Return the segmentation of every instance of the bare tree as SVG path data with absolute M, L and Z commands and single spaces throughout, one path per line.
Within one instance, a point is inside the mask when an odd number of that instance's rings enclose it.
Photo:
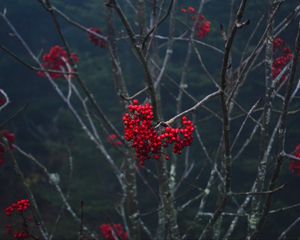
M 212 45 L 206 35 L 210 30 L 210 22 L 205 16 L 205 7 L 215 0 L 199 0 L 197 8 L 189 6 L 180 7 L 176 1 L 109 0 L 104 3 L 107 27 L 105 34 L 98 30 L 85 26 L 73 16 L 68 15 L 50 0 L 38 0 L 39 4 L 49 15 L 61 42 L 59 63 L 51 64 L 37 54 L 40 49 L 33 49 L 20 33 L 9 16 L 9 9 L 4 9 L 0 16 L 27 55 L 25 60 L 0 42 L 0 49 L 10 57 L 46 79 L 70 112 L 96 151 L 100 152 L 108 164 L 122 191 L 120 202 L 116 209 L 130 239 L 231 239 L 236 237 L 235 230 L 242 229 L 241 238 L 260 239 L 263 233 L 266 220 L 281 212 L 299 208 L 299 203 L 277 209 L 271 208 L 275 193 L 286 187 L 280 178 L 284 163 L 293 161 L 297 164 L 300 160 L 296 152 L 288 152 L 286 148 L 287 130 L 290 126 L 287 121 L 289 116 L 299 114 L 299 95 L 300 81 L 297 71 L 300 48 L 300 22 L 295 35 L 295 47 L 288 54 L 281 66 L 276 66 L 276 45 L 280 34 L 295 21 L 299 21 L 300 5 L 282 19 L 277 18 L 279 10 L 289 2 L 280 0 L 269 0 L 267 10 L 256 24 L 249 24 L 247 6 L 248 0 L 230 1 L 229 25 L 222 24 L 220 30 L 216 28 L 223 47 Z M 66 25 L 89 35 L 95 44 L 106 48 L 109 54 L 115 91 L 125 114 L 133 106 L 144 106 L 149 102 L 153 111 L 153 133 L 164 134 L 170 129 L 181 129 L 180 120 L 187 116 L 193 123 L 194 140 L 192 146 L 185 148 L 182 156 L 172 149 L 160 148 L 159 154 L 151 153 L 144 166 L 139 166 L 139 156 L 133 143 L 124 137 L 122 131 L 115 126 L 94 96 L 95 92 L 85 81 L 78 69 L 78 61 L 63 31 Z M 9 150 L 15 168 L 33 205 L 38 221 L 39 239 L 54 239 L 57 224 L 63 216 L 64 210 L 80 224 L 79 239 L 100 239 L 99 234 L 83 220 L 83 207 L 78 213 L 71 204 L 69 192 L 64 192 L 54 176 L 40 160 L 25 151 L 20 144 L 13 150 Z M 51 229 L 46 224 L 32 190 L 26 183 L 22 170 L 18 164 L 19 158 L 27 159 L 42 171 L 55 190 L 61 202 L 61 208 Z M 235 190 L 237 182 L 234 169 L 244 164 L 243 160 L 249 152 L 249 146 L 256 151 L 251 154 L 257 170 L 251 173 L 252 185 L 243 191 Z M 133 94 L 129 84 L 131 76 L 124 75 L 124 49 L 119 46 L 128 46 L 129 54 L 138 65 L 137 71 L 142 71 L 143 88 Z M 205 82 L 210 92 L 199 98 L 194 96 L 196 91 L 202 91 L 199 87 L 190 87 L 191 65 L 195 64 L 195 58 L 202 73 L 197 82 Z M 138 184 L 142 184 L 149 191 L 153 192 L 156 200 L 154 209 L 147 209 L 142 203 Z M 254 93 L 247 90 L 256 71 L 264 71 L 264 76 L 260 76 L 260 82 L 264 82 L 263 92 L 259 91 Z M 202 127 L 208 119 L 216 125 L 214 142 L 205 138 Z M 203 57 L 204 51 L 210 51 L 222 64 L 214 72 Z M 244 47 L 239 53 L 235 52 L 238 37 L 244 29 L 251 30 Z M 112 144 L 118 143 L 117 149 L 123 158 L 121 163 L 107 146 L 106 142 L 109 135 L 113 135 Z M 299 222 L 299 216 L 284 227 L 278 239 L 284 239 Z M 176 65 L 172 56 L 181 54 L 179 74 L 171 74 Z M 9 105 L 9 99 L 3 88 L 0 92 L 5 99 L 5 104 L 0 106 L 0 111 Z M 123 239 L 118 234 L 112 226 L 112 239 Z M 156 227 L 148 224 L 148 217 L 157 219 Z M 179 42 L 186 52 L 177 54 Z M 144 146 L 152 144 L 149 139 L 142 139 Z M 70 167 L 74 163 L 70 154 Z M 168 106 L 163 100 L 168 97 Z M 174 115 L 166 120 L 170 112 Z M 249 101 L 241 101 L 249 96 Z M 64 80 L 55 81 L 56 77 Z M 141 104 L 133 99 L 140 99 Z M 2 137 L 7 146 L 7 141 Z

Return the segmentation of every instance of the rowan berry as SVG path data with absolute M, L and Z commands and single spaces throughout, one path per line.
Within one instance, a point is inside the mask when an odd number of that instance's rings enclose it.
M 89 28 L 90 32 L 88 34 L 89 40 L 96 46 L 98 46 L 102 48 L 106 48 L 107 46 L 107 41 L 99 37 L 94 34 L 95 33 L 99 35 L 103 34 L 102 33 L 101 29 L 99 28 Z
M 120 224 L 102 224 L 99 228 L 105 240 L 128 240 L 128 234 L 124 229 L 124 227 Z
M 296 175 L 299 176 L 300 176 L 300 161 L 294 160 L 292 160 L 289 167 L 291 172 Z M 300 158 L 300 144 L 298 144 L 295 149 L 294 152 L 294 156 L 298 158 Z
M 75 53 L 71 53 L 70 57 L 69 57 L 67 52 L 63 47 L 59 46 L 54 46 L 50 49 L 49 53 L 44 54 L 42 59 L 43 61 L 42 65 L 45 69 L 46 70 L 65 71 L 66 75 L 63 73 L 49 72 L 49 74 L 52 79 L 65 78 L 66 76 L 70 77 L 74 77 L 74 71 L 72 68 L 70 73 L 70 66 L 73 65 L 69 63 L 74 62 L 72 63 L 76 64 L 80 61 L 78 57 Z M 39 73 L 38 71 L 38 76 L 42 77 L 46 76 L 44 71 L 40 71 Z
M 133 144 L 131 146 L 135 149 L 137 161 L 140 166 L 143 166 L 146 160 L 148 160 L 152 158 L 158 160 L 161 158 L 162 148 L 166 148 L 170 145 L 174 143 L 173 152 L 177 154 L 181 154 L 184 148 L 191 145 L 193 140 L 193 135 L 195 128 L 193 123 L 186 117 L 182 117 L 182 128 L 177 128 L 167 127 L 163 130 L 159 130 L 155 129 L 153 121 L 154 119 L 153 107 L 148 103 L 144 105 L 140 105 L 137 100 L 134 100 L 132 105 L 128 106 L 129 113 L 125 113 L 123 117 L 123 121 L 125 128 L 125 140 L 130 142 Z M 170 159 L 167 155 L 166 160 Z

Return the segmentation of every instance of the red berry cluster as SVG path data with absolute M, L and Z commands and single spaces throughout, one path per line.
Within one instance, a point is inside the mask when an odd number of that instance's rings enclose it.
M 72 78 L 74 76 L 73 71 L 74 70 L 70 70 L 70 64 L 72 58 L 73 63 L 76 64 L 80 61 L 78 57 L 75 53 L 71 53 L 70 59 L 67 52 L 63 47 L 59 46 L 55 46 L 50 49 L 49 53 L 43 55 L 43 64 L 42 62 L 43 67 L 47 70 L 64 71 L 70 73 Z M 65 75 L 62 73 L 49 72 L 49 75 L 54 79 L 65 78 Z M 45 77 L 45 72 L 41 71 L 37 74 L 41 77 Z
M 27 239 L 31 238 L 31 235 L 29 233 L 25 232 L 21 231 L 23 232 L 16 232 L 14 235 L 14 239 Z
M 23 223 L 22 226 L 22 231 L 14 231 L 14 229 L 12 225 L 11 224 L 7 224 L 6 226 L 6 230 L 7 234 L 13 237 L 13 239 L 28 239 L 33 237 L 29 234 L 29 226 L 27 221 L 32 221 L 31 218 L 32 217 L 27 218 L 23 215 L 30 207 L 30 201 L 27 199 L 22 199 L 24 200 L 20 200 L 15 203 L 11 204 L 10 206 L 5 209 L 6 216 L 11 217 L 14 213 L 18 213 L 22 215 L 23 216 L 22 219 Z
M 194 14 L 196 13 L 196 9 L 193 7 L 189 6 L 188 8 L 181 8 L 181 12 L 183 13 L 187 13 Z
M 293 159 L 290 163 L 290 171 L 294 174 L 298 176 L 300 176 L 300 161 L 294 160 Z M 297 158 L 300 158 L 300 144 L 298 144 L 295 149 L 294 154 Z
M 9 146 L 10 150 L 13 150 L 13 145 L 16 139 L 15 135 L 7 130 L 2 130 L 4 131 L 0 132 L 0 137 L 5 139 L 7 142 Z M 4 164 L 5 160 L 5 150 L 6 152 L 5 146 L 4 144 L 0 142 L 0 166 Z
M 189 120 L 185 117 L 182 118 L 182 122 L 183 128 L 175 128 L 169 127 L 165 128 L 163 132 L 158 133 L 158 132 L 154 127 L 153 121 L 154 119 L 153 108 L 148 102 L 144 105 L 139 105 L 138 101 L 134 100 L 132 105 L 129 106 L 129 113 L 126 113 L 123 118 L 123 122 L 125 127 L 125 139 L 132 142 L 132 146 L 135 150 L 137 159 L 140 166 L 143 166 L 146 160 L 150 159 L 152 157 L 157 160 L 161 158 L 162 147 L 167 148 L 170 144 L 174 144 L 173 152 L 176 154 L 181 154 L 184 147 L 190 146 L 193 140 L 193 133 L 195 129 L 194 124 Z M 167 154 L 166 159 L 167 160 L 171 159 Z
M 290 48 L 287 45 L 284 40 L 278 37 L 274 39 L 273 43 L 274 59 L 272 67 L 272 71 L 273 79 L 275 79 L 281 72 L 288 63 L 293 59 L 293 55 Z M 287 76 L 288 75 L 284 74 L 281 79 L 284 81 L 286 80 Z
M 148 103 L 144 105 L 139 105 L 137 100 L 134 100 L 132 105 L 129 106 L 129 112 L 131 113 L 126 113 L 123 118 L 123 122 L 125 126 L 125 139 L 128 141 L 132 141 L 132 146 L 136 152 L 136 156 L 138 160 L 140 165 L 144 165 L 145 160 L 151 159 L 150 155 L 154 153 L 154 158 L 159 158 L 160 147 L 162 143 L 159 139 L 157 131 L 154 129 L 153 124 L 154 116 L 153 111 L 153 107 Z
M 120 224 L 102 224 L 100 227 L 101 232 L 105 240 L 128 240 L 128 234 L 124 229 L 124 227 Z
M 192 20 L 196 21 L 196 31 L 199 39 L 204 39 L 211 30 L 211 22 L 206 19 L 204 15 L 201 14 L 197 16 L 197 13 L 195 8 L 190 6 L 187 8 L 181 8 L 181 12 L 185 14 L 187 13 L 192 15 Z
M 0 107 L 6 103 L 6 99 L 2 97 L 0 99 Z
M 88 35 L 90 41 L 96 46 L 98 46 L 102 48 L 106 48 L 107 46 L 107 41 L 98 37 L 97 36 L 93 34 L 94 33 L 101 35 L 102 33 L 101 29 L 97 28 L 91 28 L 89 29 L 92 33 L 89 32 Z
M 182 125 L 185 127 L 181 128 L 176 128 L 168 127 L 165 129 L 165 133 L 162 134 L 158 137 L 164 142 L 164 146 L 175 143 L 174 145 L 173 152 L 176 154 L 181 154 L 183 149 L 186 147 L 191 145 L 193 141 L 193 134 L 195 130 L 195 128 L 193 122 L 187 119 L 187 117 L 183 117 L 182 120 Z
M 15 212 L 21 214 L 23 223 L 22 224 L 22 230 L 14 231 L 14 229 L 13 225 L 9 224 L 6 225 L 6 231 L 9 236 L 13 237 L 13 239 L 32 239 L 33 237 L 29 232 L 29 225 L 28 223 L 32 221 L 32 217 L 25 217 L 24 212 L 26 212 L 30 207 L 30 203 L 28 199 L 22 199 L 12 204 L 5 209 L 5 213 L 8 217 L 12 216 Z
M 273 50 L 280 49 L 284 46 L 285 43 L 283 39 L 279 37 L 278 37 L 274 39 L 273 42 Z
M 107 138 L 107 142 L 113 146 L 116 147 L 121 147 L 123 144 L 118 138 L 116 134 L 110 134 Z
M 5 209 L 5 212 L 7 216 L 12 216 L 12 215 L 15 211 L 19 213 L 23 213 L 27 211 L 30 207 L 30 201 L 27 199 L 22 199 L 24 200 L 20 200 L 15 203 L 11 204 L 10 206 Z
M 197 17 L 199 18 L 196 18 L 197 23 L 196 24 L 196 28 L 198 36 L 200 39 L 204 39 L 211 30 L 211 22 L 206 19 L 204 15 L 202 15 L 202 14 Z
M 6 232 L 8 235 L 13 237 L 13 239 L 29 239 L 31 238 L 32 240 L 32 235 L 30 235 L 26 228 L 22 231 L 16 231 L 15 233 L 13 226 L 11 224 L 7 224 L 6 227 Z

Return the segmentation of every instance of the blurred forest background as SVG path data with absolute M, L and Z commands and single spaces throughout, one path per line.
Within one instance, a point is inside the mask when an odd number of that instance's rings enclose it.
M 10 97 L 11 103 L 0 115 L 0 122 L 6 119 L 21 108 L 27 107 L 5 127 L 16 135 L 16 144 L 31 154 L 48 167 L 49 171 L 59 177 L 63 190 L 68 193 L 71 205 L 79 212 L 81 200 L 84 204 L 84 221 L 97 230 L 100 224 L 107 223 L 120 223 L 122 218 L 114 211 L 120 200 L 119 187 L 107 163 L 91 144 L 76 122 L 67 108 L 62 102 L 47 81 L 9 57 L 0 51 L 0 88 L 5 90 Z M 79 70 L 99 104 L 118 129 L 123 132 L 122 120 L 123 111 L 113 85 L 111 66 L 107 49 L 94 46 L 89 40 L 87 34 L 61 20 L 64 33 L 72 49 L 80 58 Z M 0 0 L 0 11 L 7 8 L 7 15 L 23 37 L 40 57 L 53 46 L 61 43 L 49 15 L 37 1 L 9 0 Z M 16 155 L 28 183 L 32 188 L 47 225 L 52 226 L 61 207 L 60 199 L 41 171 L 29 161 L 23 157 Z M 52 2 L 66 14 L 87 27 L 99 27 L 105 35 L 107 30 L 106 15 L 107 10 L 102 1 L 96 0 L 56 0 Z M 210 22 L 212 30 L 203 41 L 224 50 L 224 44 L 220 31 L 220 23 L 227 29 L 230 15 L 230 1 L 213 0 L 206 3 L 203 13 Z M 0 169 L 0 209 L 4 209 L 12 202 L 26 197 L 23 187 L 8 158 L 6 162 Z M 250 24 L 240 30 L 235 41 L 233 51 L 234 58 L 233 65 L 239 64 L 241 52 L 257 22 L 267 11 L 267 1 L 253 0 L 248 3 L 245 13 L 245 18 L 250 20 Z M 241 162 L 233 165 L 233 189 L 248 191 L 254 178 L 253 173 L 256 169 L 256 161 L 253 157 L 257 143 L 252 143 L 242 157 Z M 133 94 L 144 87 L 142 69 L 135 58 L 127 41 L 120 41 L 121 59 L 125 77 L 128 81 L 129 92 Z M 285 184 L 284 189 L 275 194 L 274 208 L 300 203 L 299 187 L 300 177 L 292 175 L 287 161 L 282 172 L 280 181 Z M 212 91 L 212 85 L 194 55 L 188 68 L 188 90 L 196 99 L 200 99 Z M 264 70 L 263 66 L 253 71 L 239 98 L 241 105 L 249 105 L 263 93 L 264 85 Z M 207 116 L 206 111 L 200 111 L 196 123 L 200 130 L 200 135 L 206 143 L 210 153 L 218 142 L 219 130 L 214 119 Z M 273 215 L 267 222 L 264 239 L 272 239 L 280 233 L 287 223 L 299 216 L 300 208 Z M 166 73 L 178 83 L 187 46 L 186 42 L 176 40 L 172 58 Z M 174 97 L 177 91 L 172 81 L 164 80 L 161 91 L 163 100 L 164 118 L 167 119 L 175 114 Z M 199 50 L 208 69 L 219 80 L 222 55 L 209 48 L 199 45 Z M 0 21 L 0 42 L 19 55 L 25 61 L 29 58 L 3 21 Z M 75 239 L 79 226 L 66 212 L 57 227 L 56 239 Z M 292 152 L 300 140 L 299 113 L 288 118 L 288 127 L 287 151 Z M 201 173 L 197 184 L 208 177 L 207 166 L 204 155 L 197 146 L 191 145 L 191 157 L 196 159 L 196 167 Z M 193 6 L 197 7 L 194 0 L 178 0 L 177 31 L 182 33 L 190 20 L 180 11 L 181 7 Z M 296 34 L 297 22 L 295 20 L 280 36 L 293 50 Z M 294 0 L 287 0 L 280 10 L 275 20 L 276 23 L 294 9 L 298 1 Z M 140 203 L 145 208 L 152 209 L 150 192 L 140 184 Z M 0 238 L 4 240 L 5 224 L 5 213 L 1 210 L 0 215 L 1 223 Z M 179 202 L 190 198 L 196 190 L 192 189 L 179 198 Z M 113 156 L 118 157 L 120 153 L 107 142 L 106 144 Z M 178 220 L 188 225 L 190 220 L 188 212 Z M 291 236 L 300 237 L 300 227 L 292 229 Z M 183 110 L 194 102 L 185 96 Z M 117 24 L 120 37 L 124 31 L 122 24 Z M 232 129 L 239 125 L 242 120 L 233 121 Z M 155 223 L 150 216 L 146 221 L 150 225 Z M 217 101 L 208 103 L 213 110 Z M 256 38 L 254 37 L 249 49 L 253 48 Z M 126 1 L 120 1 L 126 11 Z M 163 26 L 158 31 L 165 36 Z M 235 237 L 239 236 L 238 231 L 245 231 L 239 228 Z M 245 130 L 245 137 L 250 133 Z M 190 188 L 188 184 L 182 188 Z M 72 166 L 69 165 L 72 157 Z M 235 148 L 240 148 L 238 143 Z M 116 24 L 120 21 L 116 18 Z

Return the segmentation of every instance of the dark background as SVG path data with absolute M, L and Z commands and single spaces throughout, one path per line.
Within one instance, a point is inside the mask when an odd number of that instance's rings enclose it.
M 0 121 L 3 121 L 19 109 L 27 105 L 26 109 L 5 127 L 15 133 L 17 138 L 17 145 L 31 153 L 40 161 L 46 165 L 51 173 L 58 173 L 61 178 L 61 184 L 64 191 L 70 191 L 70 204 L 78 211 L 80 207 L 80 201 L 84 201 L 84 211 L 85 221 L 97 231 L 99 225 L 110 222 L 121 223 L 121 219 L 114 209 L 120 201 L 120 190 L 117 182 L 103 156 L 98 153 L 88 140 L 66 107 L 59 98 L 46 79 L 39 78 L 35 72 L 16 62 L 3 52 L 0 52 L 0 88 L 6 91 L 11 101 L 10 105 L 0 113 Z M 79 69 L 84 79 L 95 96 L 99 104 L 118 129 L 122 132 L 122 109 L 114 89 L 108 50 L 96 47 L 90 43 L 87 34 L 60 19 L 64 33 L 72 49 L 80 58 Z M 48 14 L 37 1 L 7 0 L 0 0 L 0 10 L 7 9 L 7 16 L 34 51 L 41 55 L 55 45 L 62 45 Z M 46 222 L 50 229 L 61 206 L 55 191 L 41 171 L 25 158 L 16 155 L 28 183 L 32 187 Z M 81 1 L 77 0 L 60 1 L 53 1 L 57 7 L 77 21 L 88 27 L 99 27 L 106 33 L 106 7 L 98 0 Z M 212 30 L 203 41 L 224 50 L 220 30 L 220 23 L 227 29 L 230 9 L 229 1 L 213 0 L 206 4 L 203 13 L 212 24 Z M 243 155 L 233 164 L 233 190 L 238 191 L 248 191 L 255 176 L 256 166 L 256 153 L 258 144 L 255 140 Z M 0 209 L 7 207 L 10 203 L 26 197 L 23 187 L 13 169 L 12 163 L 8 159 L 0 171 Z M 130 49 L 129 42 L 124 40 L 118 44 L 123 71 L 131 94 L 144 87 L 142 69 Z M 248 5 L 244 17 L 250 20 L 250 25 L 239 31 L 233 47 L 233 68 L 238 65 L 243 47 L 261 15 L 267 12 L 265 1 L 251 0 Z M 293 176 L 288 168 L 289 162 L 285 162 L 280 181 L 286 185 L 284 189 L 274 195 L 274 208 L 295 204 L 300 201 L 299 187 L 300 177 Z M 195 98 L 200 99 L 215 89 L 201 68 L 194 55 L 188 69 L 188 90 Z M 214 152 L 217 147 L 222 126 L 213 118 L 207 118 L 207 111 L 198 111 L 196 123 L 210 153 Z M 251 74 L 239 97 L 239 101 L 246 109 L 264 94 L 264 67 L 260 68 Z M 272 216 L 267 222 L 264 232 L 264 239 L 273 239 L 299 215 L 299 209 L 296 209 Z M 12 50 L 26 62 L 33 64 L 30 58 L 10 31 L 3 20 L 0 20 L 0 43 Z M 167 73 L 179 83 L 181 70 L 187 47 L 186 43 L 177 41 Z M 172 83 L 166 80 L 163 84 L 162 93 L 164 116 L 166 120 L 175 114 L 175 98 L 177 90 Z M 79 227 L 66 212 L 58 225 L 55 239 L 75 239 Z M 219 79 L 222 55 L 200 45 L 199 50 L 209 70 L 215 78 Z M 299 141 L 299 113 L 289 118 L 286 148 L 286 152 L 292 152 Z M 197 183 L 201 188 L 205 186 L 209 171 L 204 155 L 197 146 L 191 146 L 191 157 L 198 159 L 196 167 L 202 174 Z M 153 197 L 139 182 L 141 208 L 148 211 L 155 207 L 151 202 Z M 293 22 L 281 35 L 293 50 L 294 41 L 296 34 L 297 23 Z M 275 24 L 295 8 L 297 0 L 284 3 L 275 20 Z M 188 1 L 178 0 L 178 17 L 180 21 L 190 23 L 180 12 L 181 7 L 192 6 L 197 7 L 198 1 Z M 193 223 L 189 217 L 198 206 L 194 205 L 179 218 L 183 227 Z M 183 187 L 189 190 L 178 201 L 178 205 L 198 193 L 186 183 Z M 72 180 L 69 184 L 69 152 L 73 156 L 74 166 Z M 4 211 L 0 212 L 2 234 L 7 220 Z M 243 119 L 233 121 L 232 127 L 233 137 Z M 288 236 L 292 239 L 300 234 L 300 229 L 295 227 Z M 144 220 L 154 228 L 156 219 L 152 215 Z M 119 152 L 107 143 L 111 154 L 118 159 Z M 260 27 L 250 46 L 250 50 L 264 28 Z M 185 28 L 184 24 L 177 23 L 176 33 L 182 32 Z M 194 102 L 184 97 L 184 108 L 191 106 Z M 246 231 L 242 224 L 234 235 L 238 240 L 240 232 Z M 219 101 L 215 100 L 208 105 L 214 109 L 218 109 Z M 117 17 L 115 21 L 118 32 L 124 31 Z M 246 138 L 253 126 L 249 125 L 241 139 Z M 159 34 L 166 34 L 167 22 L 159 30 Z M 207 208 L 214 208 L 214 196 Z M 239 150 L 240 144 L 236 144 L 235 153 Z M 299 97 L 295 103 L 299 107 Z M 206 224 L 204 220 L 198 225 Z M 129 10 L 125 5 L 124 10 Z

